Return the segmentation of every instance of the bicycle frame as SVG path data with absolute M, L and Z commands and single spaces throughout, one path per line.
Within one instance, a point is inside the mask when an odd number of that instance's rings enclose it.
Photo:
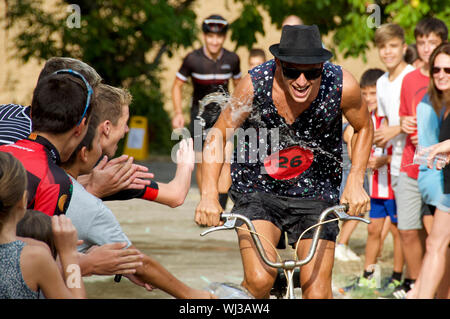
M 304 259 L 295 261 L 296 260 L 284 260 L 280 262 L 273 262 L 269 260 L 263 247 L 261 241 L 251 220 L 244 216 L 239 214 L 225 213 L 221 213 L 221 219 L 225 220 L 225 224 L 221 226 L 211 228 L 200 234 L 200 236 L 204 236 L 212 232 L 220 230 L 227 230 L 236 228 L 235 224 L 238 218 L 246 224 L 250 231 L 251 236 L 260 255 L 263 261 L 269 266 L 277 269 L 280 268 L 287 271 L 287 279 L 289 282 L 287 296 L 290 299 L 294 299 L 294 284 L 292 279 L 294 270 L 296 267 L 300 267 L 310 262 L 314 256 L 316 251 L 322 226 L 322 225 L 329 214 L 334 213 L 338 219 L 343 221 L 352 220 L 357 220 L 369 224 L 370 221 L 360 217 L 351 216 L 346 213 L 348 209 L 348 204 L 343 204 L 330 207 L 326 209 L 320 214 L 318 222 L 314 227 L 316 227 L 308 254 Z

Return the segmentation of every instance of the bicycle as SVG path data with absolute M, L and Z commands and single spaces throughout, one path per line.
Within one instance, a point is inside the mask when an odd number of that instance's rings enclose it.
M 300 268 L 311 261 L 315 254 L 321 230 L 323 224 L 338 220 L 344 221 L 355 220 L 370 224 L 370 221 L 360 217 L 355 216 L 351 216 L 346 213 L 348 210 L 348 204 L 342 204 L 333 206 L 326 209 L 320 214 L 318 223 L 305 230 L 300 236 L 297 242 L 298 244 L 305 233 L 311 229 L 316 228 L 308 254 L 303 260 L 293 260 L 289 259 L 276 262 L 269 260 L 263 247 L 259 235 L 250 219 L 243 215 L 230 213 L 222 213 L 221 218 L 225 223 L 221 226 L 213 227 L 201 233 L 200 236 L 204 236 L 212 232 L 222 230 L 229 230 L 239 228 L 235 225 L 238 219 L 243 221 L 247 226 L 258 252 L 265 264 L 278 270 L 280 269 L 285 273 L 286 281 L 287 279 L 286 299 L 295 299 L 294 290 L 294 283 L 293 276 L 296 268 Z M 336 214 L 336 218 L 325 221 L 326 217 L 332 213 Z M 277 274 L 281 274 L 279 270 Z

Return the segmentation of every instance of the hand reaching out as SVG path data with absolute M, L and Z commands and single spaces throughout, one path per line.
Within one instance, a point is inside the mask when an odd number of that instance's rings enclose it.
M 184 139 L 179 143 L 180 145 L 176 155 L 177 163 L 179 165 L 183 165 L 187 167 L 192 171 L 194 169 L 195 159 L 195 153 L 193 149 L 193 140 L 194 139 L 190 138 L 188 139 Z
M 93 170 L 90 175 L 85 187 L 89 192 L 99 198 L 102 198 L 116 193 L 125 189 L 142 189 L 151 183 L 148 179 L 154 178 L 153 174 L 148 172 L 148 168 L 144 166 L 133 163 L 133 157 L 128 157 L 126 154 L 108 161 L 107 156 L 104 156 L 97 166 Z M 84 177 L 80 177 L 79 180 L 83 178 Z

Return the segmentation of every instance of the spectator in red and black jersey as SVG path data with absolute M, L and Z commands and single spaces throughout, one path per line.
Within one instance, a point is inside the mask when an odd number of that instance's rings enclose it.
M 13 144 L 1 146 L 0 151 L 8 152 L 20 160 L 27 171 L 28 179 L 28 207 L 45 213 L 50 216 L 64 213 L 70 201 L 72 189 L 71 181 L 59 166 L 60 162 L 67 160 L 86 134 L 88 120 L 95 103 L 92 88 L 84 77 L 76 71 L 68 70 L 52 74 L 39 81 L 34 91 L 32 103 L 32 117 L 33 131 L 27 139 L 20 140 Z
M 30 112 L 30 106 L 25 106 L 13 104 L 0 105 L 0 145 L 10 144 L 22 139 L 26 139 L 32 131 L 32 126 Z M 48 59 L 39 75 L 37 83 L 44 78 L 58 70 L 67 69 L 71 69 L 82 74 L 93 89 L 102 81 L 101 77 L 92 67 L 85 63 L 76 59 L 65 57 L 55 57 Z
M 191 52 L 184 58 L 183 63 L 176 75 L 172 89 L 172 98 L 175 114 L 172 120 L 172 127 L 175 129 L 184 127 L 184 117 L 182 113 L 182 88 L 190 76 L 193 86 L 193 95 L 190 113 L 190 124 L 189 128 L 190 134 L 194 139 L 194 148 L 197 153 L 197 161 L 196 177 L 200 192 L 202 183 L 201 172 L 201 159 L 200 154 L 202 150 L 203 141 L 206 136 L 206 131 L 213 126 L 218 117 L 221 112 L 220 106 L 215 103 L 210 103 L 204 107 L 204 110 L 200 110 L 199 101 L 207 95 L 212 93 L 219 92 L 227 93 L 230 79 L 233 79 L 233 84 L 235 88 L 241 77 L 240 66 L 240 59 L 236 54 L 223 48 L 223 44 L 225 40 L 228 27 L 228 23 L 224 18 L 219 15 L 211 15 L 203 21 L 202 28 L 203 34 L 204 46 Z M 219 200 L 223 208 L 225 208 L 228 188 L 231 184 L 230 169 L 229 163 L 225 163 L 219 183 Z M 204 127 L 201 127 L 199 115 L 204 121 Z M 197 124 L 198 128 L 194 125 Z

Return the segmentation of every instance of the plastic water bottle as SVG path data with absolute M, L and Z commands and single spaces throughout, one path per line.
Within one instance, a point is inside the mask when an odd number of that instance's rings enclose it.
M 225 283 L 213 282 L 208 285 L 207 290 L 216 296 L 220 299 L 254 299 L 254 297 L 241 286 L 236 285 L 231 283 Z
M 415 164 L 423 165 L 427 166 L 428 164 L 428 159 L 427 159 L 431 149 L 418 145 L 416 148 L 413 160 L 414 165 Z M 433 165 L 437 168 L 443 168 L 446 164 L 446 155 L 442 154 L 437 154 L 434 159 Z

